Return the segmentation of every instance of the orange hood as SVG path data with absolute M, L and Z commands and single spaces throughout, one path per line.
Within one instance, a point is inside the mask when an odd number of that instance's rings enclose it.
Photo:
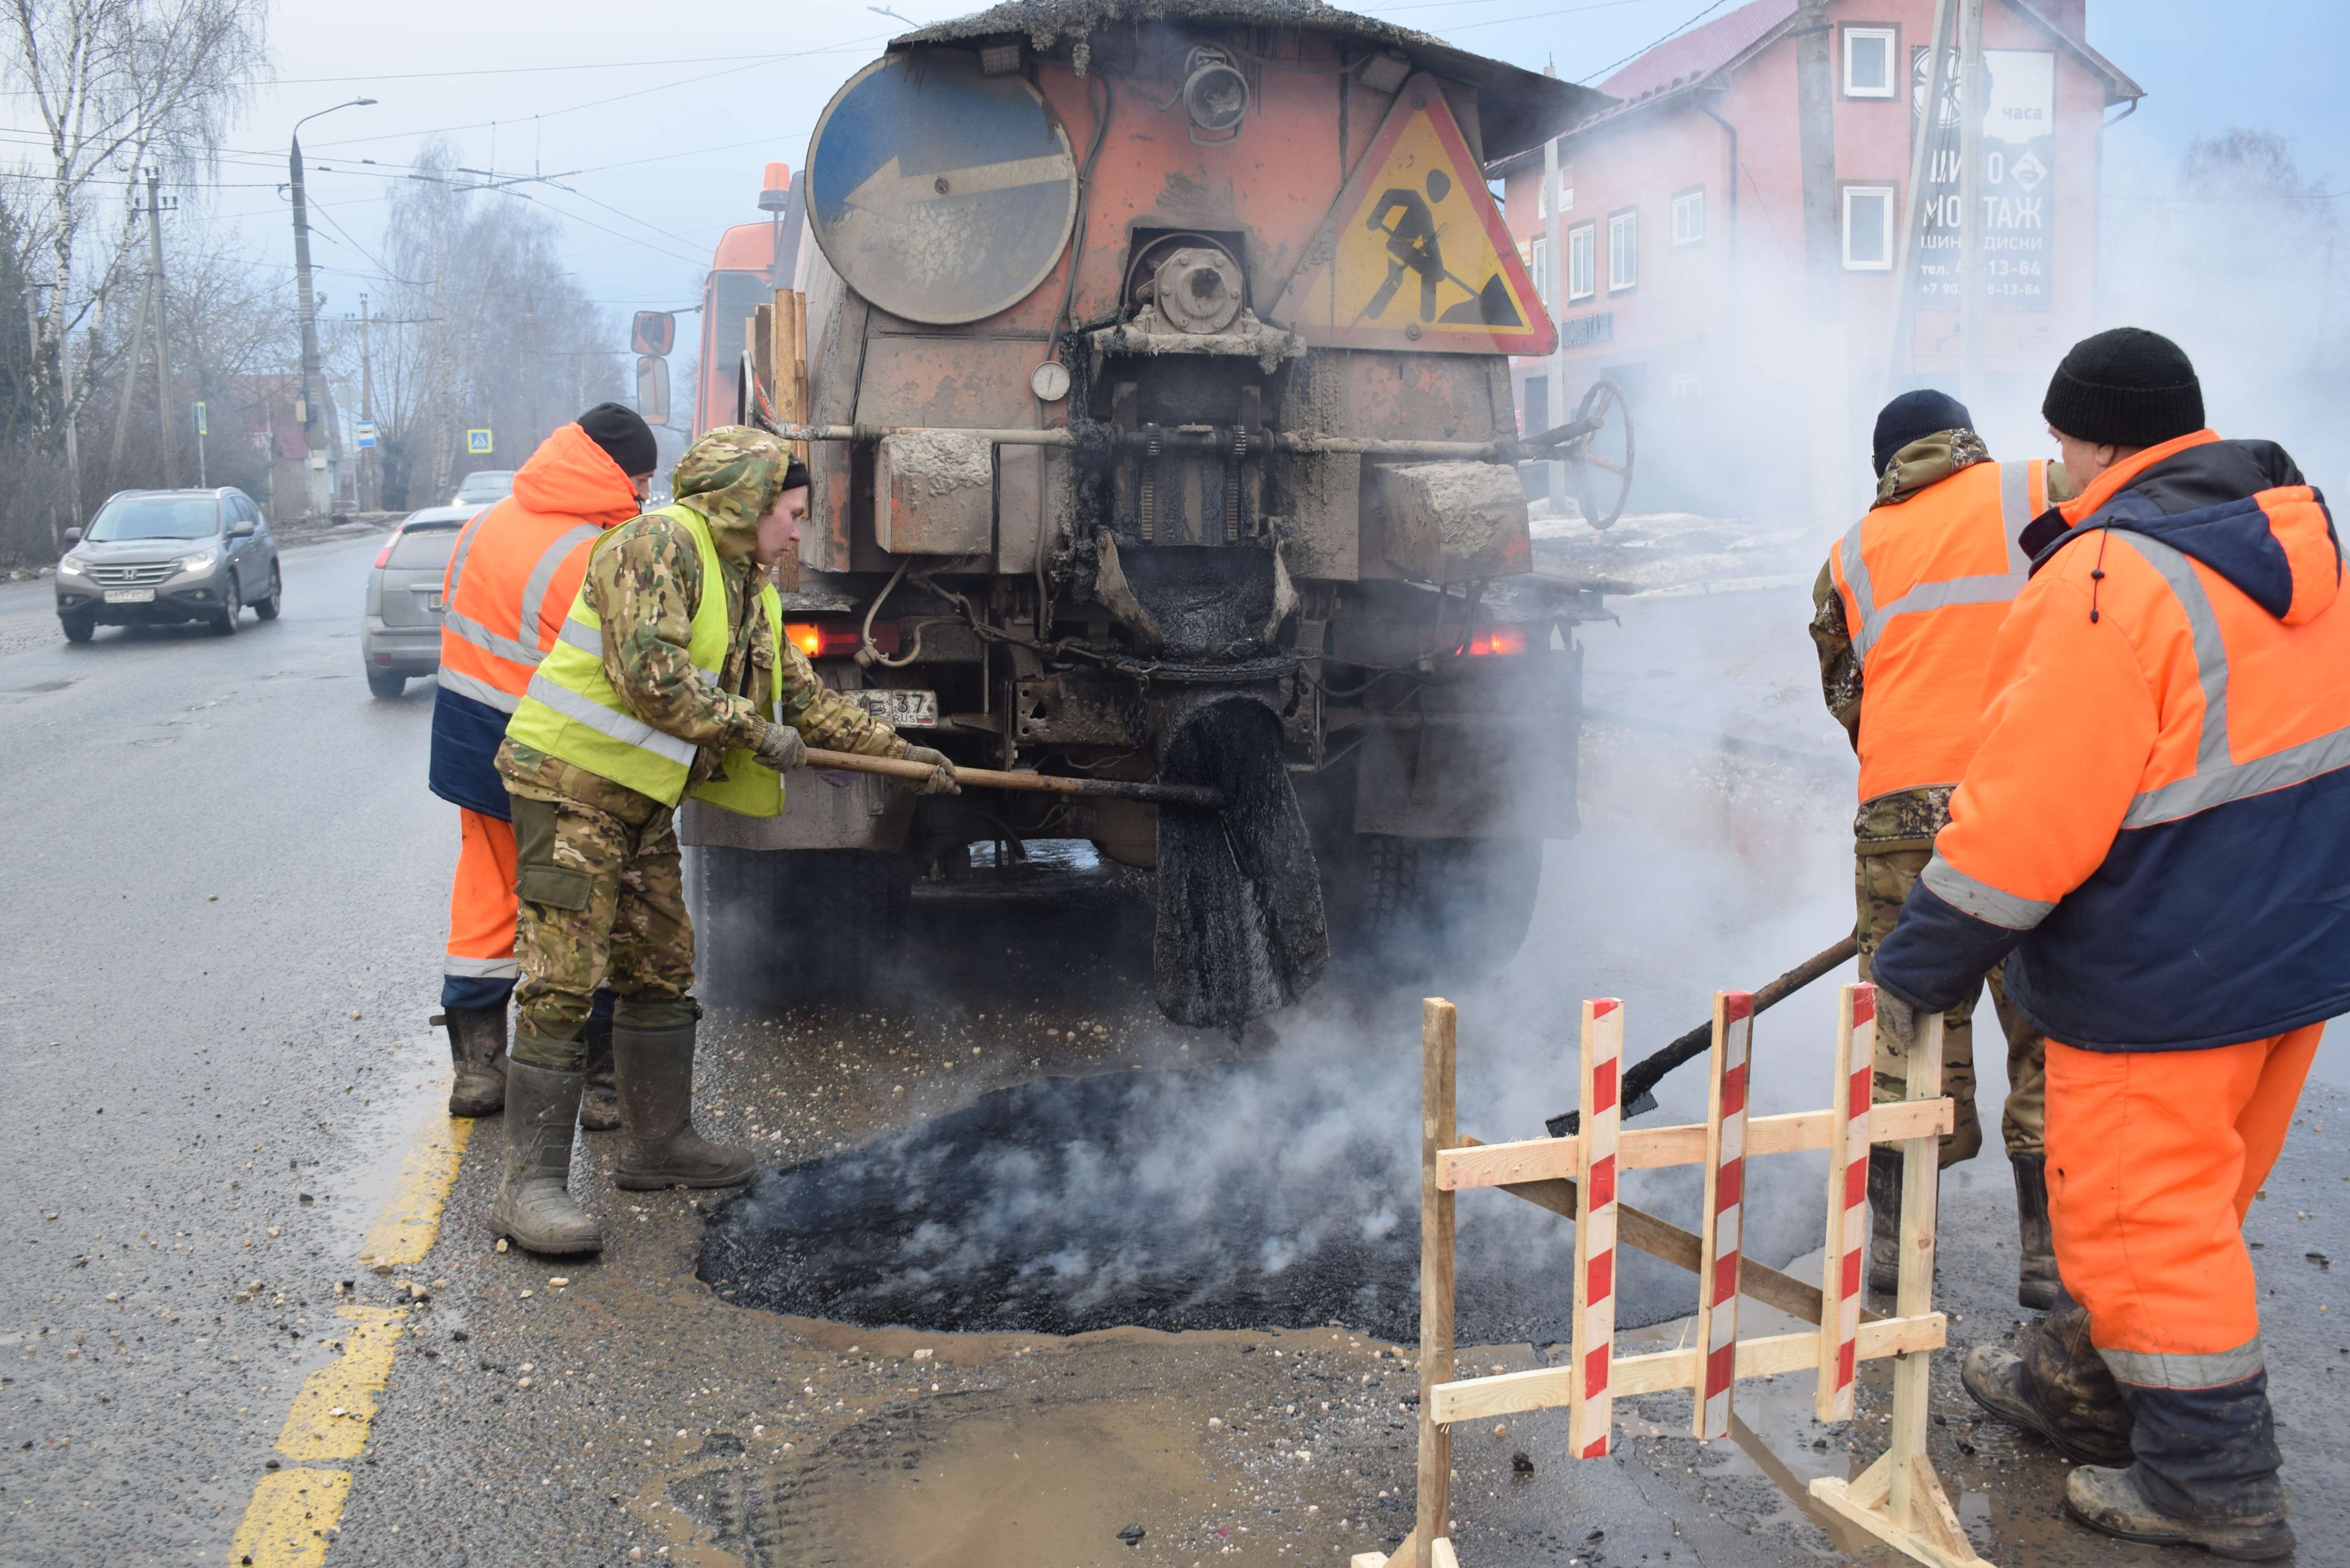
M 545 440 L 516 473 L 512 493 L 520 504 L 535 513 L 569 515 L 607 528 L 637 516 L 643 508 L 617 462 L 575 422 L 560 427 Z

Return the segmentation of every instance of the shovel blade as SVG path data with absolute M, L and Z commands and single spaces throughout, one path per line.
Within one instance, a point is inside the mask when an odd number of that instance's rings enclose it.
M 1291 1004 L 1316 981 L 1327 961 L 1328 945 L 1318 870 L 1301 809 L 1283 762 L 1279 718 L 1253 694 L 1209 693 L 1170 717 L 1159 770 L 1163 781 L 1214 786 L 1225 800 L 1220 811 L 1163 805 L 1158 813 L 1158 903 L 1154 946 L 1154 993 L 1163 1014 L 1181 1024 L 1238 1030 L 1249 1020 Z

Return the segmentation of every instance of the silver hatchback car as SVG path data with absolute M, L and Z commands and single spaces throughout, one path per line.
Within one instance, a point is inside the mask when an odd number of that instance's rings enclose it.
M 249 605 L 264 621 L 276 619 L 283 600 L 276 542 L 255 502 L 239 489 L 226 487 L 206 490 L 124 491 L 109 497 L 87 528 L 67 530 L 71 545 L 58 563 L 54 581 L 57 612 L 68 639 L 88 643 L 99 625 L 152 625 L 196 620 L 208 622 L 224 636 L 235 632 L 242 609 Z
M 398 699 L 410 677 L 433 674 L 438 670 L 442 586 L 454 545 L 463 525 L 485 507 L 470 504 L 425 508 L 411 514 L 396 528 L 378 556 L 369 577 L 361 637 L 363 664 L 370 691 L 378 699 Z

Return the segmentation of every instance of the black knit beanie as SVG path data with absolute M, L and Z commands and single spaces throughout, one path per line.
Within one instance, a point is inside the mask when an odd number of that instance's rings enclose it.
M 796 488 L 805 488 L 810 484 L 810 475 L 806 465 L 795 455 L 788 460 L 785 472 L 778 493 L 785 492 Z
M 1887 404 L 1877 418 L 1873 434 L 1873 474 L 1881 476 L 1895 455 L 1911 442 L 1948 429 L 1973 429 L 1970 412 L 1961 402 L 1939 390 L 1925 389 L 1900 394 Z
M 651 472 L 660 465 L 657 441 L 649 425 L 635 410 L 617 402 L 606 401 L 586 411 L 576 421 L 595 443 L 609 455 L 624 474 L 632 477 Z
M 2085 442 L 2136 447 L 2154 446 L 2203 428 L 2206 420 L 2200 386 L 2189 357 L 2172 341 L 2156 332 L 2136 327 L 2119 327 L 2092 336 L 2074 345 L 2057 368 L 2043 404 L 2043 415 L 2054 431 Z

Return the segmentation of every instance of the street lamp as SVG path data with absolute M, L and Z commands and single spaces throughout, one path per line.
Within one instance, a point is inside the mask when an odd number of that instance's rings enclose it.
M 331 450 L 331 441 L 324 439 L 322 369 L 315 318 L 316 300 L 312 286 L 302 154 L 297 135 L 301 124 L 342 108 L 374 105 L 378 100 L 363 96 L 304 117 L 296 121 L 291 138 L 289 162 L 296 254 L 298 313 L 301 335 L 305 436 L 313 459 L 305 474 L 309 515 L 317 519 L 331 515 L 333 477 L 327 467 L 314 460 L 323 452 Z

